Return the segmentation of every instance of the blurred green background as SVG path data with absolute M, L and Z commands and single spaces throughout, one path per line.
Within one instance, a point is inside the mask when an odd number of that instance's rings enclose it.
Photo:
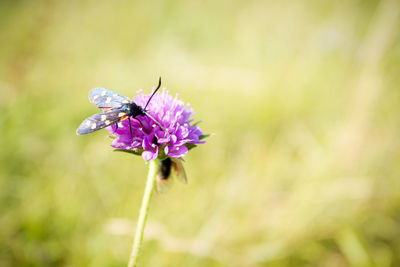
M 106 87 L 132 98 L 140 88 L 149 93 L 161 75 L 165 87 L 193 107 L 205 133 L 215 133 L 206 143 L 187 154 L 185 166 L 189 180 L 188 186 L 176 182 L 168 194 L 154 194 L 140 264 L 146 266 L 400 266 L 400 89 L 400 2 L 396 0 L 374 1 L 279 1 L 42 1 L 0 1 L 0 266 L 126 266 L 130 250 L 133 231 L 144 187 L 147 168 L 142 159 L 129 154 L 113 152 L 105 130 L 85 136 L 77 136 L 74 132 L 82 120 L 98 110 L 86 100 L 88 92 L 92 87 Z

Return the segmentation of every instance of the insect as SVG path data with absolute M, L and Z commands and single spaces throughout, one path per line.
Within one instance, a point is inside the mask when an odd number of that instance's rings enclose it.
M 161 193 L 166 193 L 171 185 L 172 176 L 174 176 L 180 181 L 185 184 L 187 184 L 187 179 L 185 171 L 181 160 L 173 158 L 167 157 L 167 158 L 161 161 L 158 169 L 156 178 L 157 184 L 157 191 Z
M 118 122 L 128 119 L 129 121 L 129 125 L 131 125 L 131 118 L 138 120 L 141 125 L 143 126 L 141 122 L 136 116 L 147 116 L 157 124 L 163 131 L 167 132 L 165 128 L 149 114 L 148 114 L 146 109 L 152 98 L 159 89 L 161 85 L 161 76 L 157 87 L 148 100 L 144 108 L 137 105 L 133 101 L 126 97 L 104 88 L 94 88 L 89 93 L 89 101 L 102 110 L 102 113 L 95 114 L 87 118 L 81 123 L 76 132 L 79 135 L 87 134 L 114 124 L 118 127 Z M 130 127 L 131 140 L 133 139 L 132 128 Z

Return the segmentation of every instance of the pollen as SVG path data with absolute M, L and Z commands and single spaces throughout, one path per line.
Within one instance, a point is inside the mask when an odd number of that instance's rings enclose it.
M 105 96 L 106 95 L 106 91 L 104 89 L 101 93 L 101 96 Z
M 107 125 L 109 125 L 111 122 L 108 120 L 106 120 L 105 123 Z
M 127 113 L 124 112 L 120 112 L 118 115 L 118 117 L 122 117 Z
M 107 120 L 106 119 L 107 116 L 106 115 L 101 115 L 101 121 Z
M 107 97 L 106 101 L 104 102 L 106 103 L 110 103 L 111 101 L 111 97 Z
M 95 129 L 96 127 L 96 123 L 94 123 L 91 125 L 91 129 Z
M 94 101 L 96 99 L 100 96 L 97 95 L 96 94 L 93 98 Z
M 127 100 L 123 100 L 122 103 L 127 104 L 130 102 Z
M 86 122 L 86 126 L 90 126 L 91 124 L 91 123 L 88 119 Z

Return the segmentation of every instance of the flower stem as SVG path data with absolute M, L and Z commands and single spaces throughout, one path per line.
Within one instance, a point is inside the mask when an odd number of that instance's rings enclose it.
M 156 176 L 158 170 L 159 160 L 155 159 L 150 161 L 149 166 L 149 170 L 145 190 L 140 211 L 138 220 L 131 253 L 128 265 L 128 267 L 133 267 L 137 266 L 137 262 L 140 251 L 141 246 L 142 246 L 144 230 L 146 221 L 148 215 L 149 207 L 153 191 L 155 186 Z

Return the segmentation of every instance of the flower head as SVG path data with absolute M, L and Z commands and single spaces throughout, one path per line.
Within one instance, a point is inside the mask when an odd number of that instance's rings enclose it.
M 134 119 L 130 118 L 106 128 L 107 130 L 117 138 L 110 144 L 115 148 L 125 150 L 131 150 L 137 153 L 141 153 L 142 157 L 147 161 L 158 157 L 162 158 L 166 156 L 174 158 L 179 158 L 184 156 L 190 148 L 197 144 L 201 144 L 202 133 L 201 129 L 194 124 L 190 125 L 194 120 L 190 118 L 194 113 L 183 101 L 178 100 L 177 96 L 173 97 L 165 89 L 155 94 L 148 105 L 146 113 L 156 120 L 164 129 L 159 126 L 148 116 L 138 116 Z M 144 108 L 151 95 L 146 95 L 140 90 L 137 95 L 133 100 L 138 106 Z

